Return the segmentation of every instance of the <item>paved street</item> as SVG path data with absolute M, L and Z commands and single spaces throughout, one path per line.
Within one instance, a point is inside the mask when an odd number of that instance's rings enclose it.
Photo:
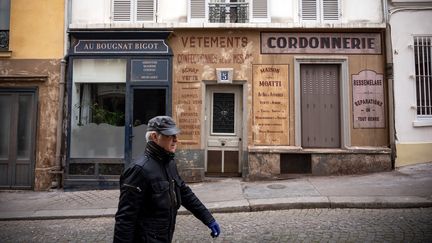
M 290 210 L 218 214 L 214 215 L 220 223 L 222 230 L 222 236 L 213 242 L 431 242 L 432 238 L 432 208 L 415 208 L 411 209 L 296 209 Z M 54 220 L 16 221 L 0 221 L 0 238 L 2 242 L 112 242 L 113 218 L 100 217 L 102 218 L 70 219 Z M 191 215 L 180 215 L 178 219 L 174 242 L 212 242 L 209 235 L 209 230 Z

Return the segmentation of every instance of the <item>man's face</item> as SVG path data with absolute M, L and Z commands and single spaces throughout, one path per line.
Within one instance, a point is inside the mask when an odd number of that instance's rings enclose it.
M 169 136 L 161 134 L 154 134 L 155 138 L 153 140 L 154 142 L 167 151 L 173 153 L 176 151 L 177 137 L 177 135 L 173 135 Z

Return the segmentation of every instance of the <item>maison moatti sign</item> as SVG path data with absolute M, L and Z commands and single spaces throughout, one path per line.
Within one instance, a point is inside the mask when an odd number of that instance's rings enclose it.
M 79 40 L 74 47 L 73 50 L 75 54 L 109 54 L 120 53 L 127 54 L 148 53 L 155 54 L 168 53 L 168 47 L 164 41 L 165 40 L 150 40 L 146 39 L 144 40 Z

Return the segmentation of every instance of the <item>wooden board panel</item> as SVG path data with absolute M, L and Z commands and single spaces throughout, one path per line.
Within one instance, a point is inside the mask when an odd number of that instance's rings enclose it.
M 253 141 L 255 145 L 289 145 L 289 86 L 288 65 L 254 65 L 253 68 L 253 129 Z
M 208 151 L 207 155 L 207 172 L 214 173 L 221 173 L 222 171 L 222 151 Z

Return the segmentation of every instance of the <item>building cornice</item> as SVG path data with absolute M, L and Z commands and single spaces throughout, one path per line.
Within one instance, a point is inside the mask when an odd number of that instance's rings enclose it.
M 140 30 L 147 29 L 145 30 L 158 29 L 213 29 L 228 28 L 251 29 L 279 29 L 302 28 L 315 28 L 319 29 L 340 28 L 358 29 L 371 28 L 385 28 L 386 26 L 385 22 L 380 23 L 360 22 L 355 22 L 351 23 L 102 23 L 70 24 L 69 27 L 70 30 L 78 29 L 83 30 L 85 29 L 90 30 L 100 29 L 125 30 Z

